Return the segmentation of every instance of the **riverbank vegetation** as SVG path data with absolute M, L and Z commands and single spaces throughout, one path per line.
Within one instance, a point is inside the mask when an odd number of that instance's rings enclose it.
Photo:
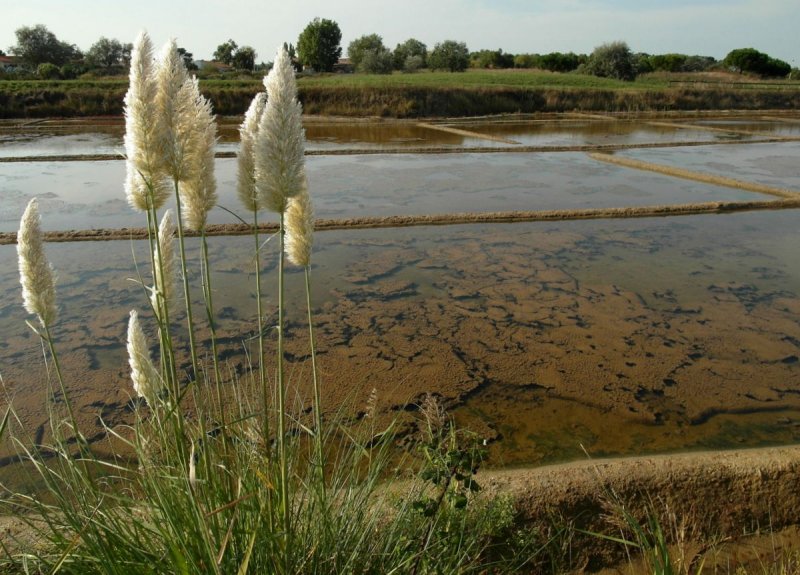
M 470 70 L 465 73 L 427 72 L 389 75 L 339 74 L 301 76 L 298 80 L 299 97 L 307 114 L 352 116 L 411 117 L 449 117 L 512 113 L 559 112 L 571 111 L 600 112 L 744 109 L 797 109 L 800 105 L 800 83 L 796 80 L 763 80 L 724 73 L 651 73 L 631 82 L 582 74 L 524 70 Z M 112 77 L 88 80 L 0 80 L 0 118 L 25 118 L 121 115 L 127 80 Z M 219 115 L 242 115 L 261 86 L 258 78 L 201 80 L 200 89 L 212 102 Z

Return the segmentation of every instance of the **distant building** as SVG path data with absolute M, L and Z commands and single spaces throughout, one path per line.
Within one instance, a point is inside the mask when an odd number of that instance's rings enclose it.
M 348 58 L 340 58 L 337 62 L 333 67 L 333 72 L 338 73 L 354 73 L 354 68 L 350 59 Z
M 7 71 L 11 71 L 16 69 L 20 64 L 18 58 L 11 56 L 0 56 L 0 70 Z

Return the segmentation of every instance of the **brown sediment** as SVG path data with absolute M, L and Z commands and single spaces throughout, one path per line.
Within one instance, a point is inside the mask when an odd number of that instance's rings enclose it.
M 596 160 L 626 167 L 658 173 L 714 185 L 722 186 L 770 195 L 781 198 L 792 200 L 800 199 L 800 192 L 725 177 L 706 173 L 692 171 L 680 168 L 647 162 L 624 157 L 600 153 L 591 153 L 587 155 Z
M 454 134 L 479 139 L 483 139 L 513 145 L 519 145 L 519 142 L 505 138 L 462 129 L 455 128 L 443 125 L 420 122 L 421 123 L 416 124 L 420 127 Z
M 393 228 L 420 226 L 435 226 L 473 224 L 491 224 L 525 222 L 677 216 L 764 210 L 772 210 L 800 208 L 800 194 L 788 192 L 783 200 L 714 202 L 671 205 L 641 206 L 613 208 L 593 208 L 577 210 L 514 211 L 380 216 L 339 219 L 318 219 L 315 223 L 315 231 L 327 231 L 357 229 Z M 148 238 L 146 228 L 99 229 L 44 232 L 44 240 L 52 243 L 69 242 L 126 240 L 139 240 Z M 206 227 L 206 235 L 210 237 L 247 235 L 253 232 L 252 226 L 245 224 L 213 224 Z M 16 232 L 0 232 L 0 245 L 16 244 Z M 259 224 L 259 233 L 275 233 L 278 229 L 277 224 Z M 185 231 L 186 237 L 198 237 L 197 232 Z M 778 196 L 779 189 L 767 192 Z
M 588 152 L 611 152 L 632 149 L 642 149 L 732 145 L 745 145 L 779 143 L 794 141 L 800 141 L 800 137 L 777 137 L 772 135 L 755 140 L 704 140 L 681 142 L 661 142 L 618 144 L 592 144 L 572 146 L 549 145 L 545 146 L 483 147 L 466 147 L 462 146 L 444 147 L 394 147 L 352 148 L 317 150 L 305 150 L 305 156 L 384 155 L 397 155 L 401 154 L 416 155 L 468 154 L 531 153 Z M 0 157 L 0 163 L 98 161 L 117 161 L 125 159 L 119 154 L 86 154 L 78 155 L 27 156 Z M 221 159 L 237 157 L 235 152 L 217 152 L 214 158 Z

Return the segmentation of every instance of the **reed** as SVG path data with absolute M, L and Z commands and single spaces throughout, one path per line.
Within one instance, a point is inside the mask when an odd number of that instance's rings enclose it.
M 138 87 L 127 97 L 128 200 L 146 215 L 152 274 L 144 298 L 152 313 L 131 311 L 127 341 L 134 410 L 131 425 L 105 429 L 112 455 L 99 460 L 87 450 L 75 455 L 68 441 L 55 432 L 53 445 L 39 445 L 27 436 L 11 406 L 0 426 L 0 435 L 8 433 L 20 459 L 29 463 L 29 482 L 45 485 L 40 497 L 3 489 L 0 512 L 12 513 L 25 522 L 36 543 L 3 541 L 0 570 L 81 573 L 448 573 L 509 572 L 530 559 L 530 541 L 513 548 L 504 539 L 514 514 L 506 500 L 478 502 L 472 477 L 478 465 L 450 423 L 420 441 L 420 462 L 408 453 L 406 467 L 428 469 L 398 491 L 386 480 L 397 479 L 388 463 L 397 464 L 393 424 L 379 428 L 371 416 L 364 426 L 349 424 L 343 412 L 324 420 L 311 305 L 312 208 L 304 168 L 301 110 L 287 53 L 279 51 L 274 72 L 265 81 L 269 101 L 257 98 L 250 159 L 246 141 L 242 151 L 245 208 L 253 212 L 256 231 L 260 209 L 270 208 L 279 214 L 278 355 L 269 368 L 260 342 L 258 365 L 242 376 L 225 372 L 217 356 L 206 216 L 215 199 L 212 155 L 215 136 L 210 105 L 174 62 L 173 45 L 168 43 L 158 61 L 151 61 L 146 35 L 138 39 Z M 304 268 L 313 396 L 313 426 L 303 426 L 301 413 L 288 404 L 282 353 L 284 305 L 282 273 L 285 259 Z M 190 318 L 188 261 L 180 248 L 185 301 L 175 297 L 173 232 L 180 247 L 190 229 L 200 235 L 202 291 L 211 333 L 211 366 L 198 363 L 187 377 L 176 368 L 177 342 L 169 322 L 181 306 Z M 51 268 L 44 258 L 35 201 L 24 217 L 19 236 L 21 270 L 27 308 L 41 319 L 46 343 L 54 344 L 48 327 L 57 320 Z M 72 410 L 65 418 L 53 404 L 49 413 L 54 431 L 67 424 L 75 438 L 81 435 Z M 146 337 L 148 319 L 156 324 L 160 339 L 155 359 Z M 173 230 L 164 181 L 173 185 L 178 228 Z M 431 490 L 440 494 L 433 514 L 424 510 Z M 261 286 L 257 269 L 258 329 L 262 332 Z M 67 377 L 58 370 L 57 378 L 68 407 Z M 139 97 L 152 91 L 155 84 L 162 94 L 151 100 Z M 458 474 L 441 471 L 455 460 L 458 456 Z M 188 319 L 189 345 L 197 323 Z M 512 551 L 501 561 L 499 547 Z M 255 254 L 262 249 L 255 233 Z M 166 214 L 157 227 L 159 210 Z M 377 399 L 370 398 L 373 416 Z

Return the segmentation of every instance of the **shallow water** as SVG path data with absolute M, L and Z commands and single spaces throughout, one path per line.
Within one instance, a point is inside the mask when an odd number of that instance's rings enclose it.
M 624 150 L 615 154 L 641 160 L 666 165 L 764 184 L 779 188 L 786 188 L 800 192 L 800 170 L 798 170 L 798 158 L 800 158 L 800 142 L 787 142 L 777 144 L 769 143 L 741 146 L 706 146 L 689 149 L 674 148 L 667 150 L 652 149 Z
M 760 194 L 672 178 L 664 175 L 633 170 L 592 160 L 583 153 L 503 154 L 395 155 L 313 156 L 306 159 L 309 182 L 313 190 L 317 217 L 327 218 L 521 210 L 565 210 L 759 199 L 768 199 Z M 44 230 L 59 230 L 144 226 L 142 217 L 126 204 L 122 183 L 125 172 L 125 162 L 41 162 L 0 164 L 0 185 L 4 200 L 0 208 L 0 231 L 14 231 L 18 226 L 18 219 L 31 197 L 40 198 Z M 237 219 L 222 207 L 248 218 L 236 195 L 236 159 L 218 159 L 216 173 L 220 206 L 209 215 L 209 223 L 238 223 Z
M 409 422 L 416 417 L 413 406 L 428 392 L 436 392 L 457 420 L 489 441 L 492 464 L 514 465 L 582 458 L 582 448 L 597 456 L 800 441 L 800 229 L 797 209 L 709 216 L 356 230 L 318 233 L 315 240 L 313 301 L 326 406 L 331 411 L 344 404 L 355 413 L 374 387 L 383 413 L 398 413 Z M 595 208 L 760 199 L 765 196 L 606 164 L 574 152 L 527 154 L 507 152 L 490 154 L 308 156 L 307 167 L 317 218 L 465 212 Z M 144 289 L 136 282 L 149 277 L 146 242 L 117 241 L 46 245 L 57 273 L 60 320 L 54 332 L 82 427 L 91 439 L 103 435 L 98 417 L 113 428 L 130 420 L 131 393 L 124 342 L 129 309 L 138 308 L 154 342 Z M 13 231 L 28 199 L 39 196 L 45 230 L 143 226 L 145 221 L 123 199 L 124 162 L 40 162 L 0 164 L 0 231 Z M 38 342 L 24 322 L 13 246 L 0 246 L 0 375 L 28 430 L 46 434 L 47 379 Z M 210 238 L 215 306 L 219 323 L 220 352 L 230 370 L 241 377 L 254 350 L 255 310 L 252 237 Z M 800 144 L 790 142 L 636 150 L 617 153 L 657 163 L 800 190 L 797 166 Z M 553 125 L 531 122 L 492 124 L 460 122 L 452 126 L 536 145 L 662 142 L 737 137 L 719 133 L 654 127 L 637 122 L 580 122 Z M 383 124 L 315 128 L 309 123 L 309 140 L 325 147 L 514 145 L 408 125 L 401 131 Z M 289 270 L 287 347 L 294 397 L 308 405 L 306 333 L 301 273 Z M 274 322 L 276 249 L 274 238 L 262 237 L 266 320 Z M 221 204 L 237 211 L 234 158 L 216 160 Z M 30 147 L 44 151 L 56 149 L 58 138 L 83 138 L 79 123 L 66 123 Z M 88 148 L 110 142 L 118 125 L 87 126 Z M 189 370 L 183 316 L 172 317 L 182 368 Z M 187 242 L 194 299 L 200 298 L 196 239 Z M 237 122 L 225 120 L 222 146 L 232 146 Z M 212 223 L 236 222 L 230 214 L 217 208 L 210 217 Z M 208 334 L 200 321 L 200 338 L 208 348 Z
M 725 445 L 754 445 L 799 440 L 800 272 L 796 265 L 800 236 L 793 211 L 600 222 L 573 222 L 329 232 L 318 234 L 313 275 L 319 358 L 328 408 L 365 398 L 375 387 L 382 409 L 419 401 L 426 391 L 435 390 L 459 420 L 492 442 L 492 463 L 517 464 L 568 459 L 579 454 L 579 443 L 596 455 L 625 454 Z M 58 272 L 61 319 L 55 333 L 82 424 L 99 433 L 98 414 L 109 424 L 124 422 L 131 393 L 123 345 L 128 309 L 145 307 L 130 254 L 144 262 L 143 241 L 47 245 Z M 0 352 L 4 380 L 27 424 L 35 428 L 44 424 L 43 392 L 46 388 L 39 346 L 24 324 L 11 245 L 0 248 L 0 329 L 5 336 Z M 243 345 L 252 348 L 255 323 L 250 237 L 212 238 L 211 250 L 222 357 L 238 372 L 244 365 Z M 289 274 L 289 372 L 302 374 L 306 346 L 300 273 Z M 265 305 L 269 320 L 274 310 L 274 244 L 266 245 Z M 308 383 L 302 375 L 295 379 L 296 392 L 308 401 Z M 183 317 L 176 317 L 173 330 L 181 342 Z M 190 258 L 196 262 L 195 242 L 190 241 Z M 143 311 L 145 326 L 153 323 Z

